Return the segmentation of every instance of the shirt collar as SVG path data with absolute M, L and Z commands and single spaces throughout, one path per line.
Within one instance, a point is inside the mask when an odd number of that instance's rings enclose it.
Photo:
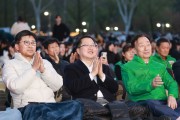
M 93 67 L 93 63 L 92 61 L 91 65 L 88 65 L 86 62 L 82 61 L 88 69 L 90 73 L 91 72 Z

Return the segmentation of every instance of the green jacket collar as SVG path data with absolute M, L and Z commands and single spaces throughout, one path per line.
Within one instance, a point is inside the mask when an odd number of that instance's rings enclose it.
M 144 60 L 140 57 L 136 55 L 135 54 L 133 60 L 143 64 L 146 64 Z M 152 61 L 152 57 L 150 56 L 148 63 L 150 63 Z
M 157 53 L 156 52 L 154 56 L 158 58 L 159 59 L 163 60 L 164 61 L 161 56 Z M 169 54 L 167 57 L 166 55 L 166 60 L 170 59 L 171 57 Z

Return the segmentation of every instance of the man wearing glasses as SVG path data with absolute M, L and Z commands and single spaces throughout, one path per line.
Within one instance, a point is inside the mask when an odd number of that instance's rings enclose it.
M 93 100 L 102 105 L 107 105 L 112 102 L 115 101 L 115 94 L 118 90 L 118 86 L 117 82 L 113 79 L 113 77 L 110 72 L 110 68 L 106 65 L 102 64 L 103 59 L 102 57 L 98 58 L 98 47 L 96 42 L 93 37 L 87 36 L 82 36 L 78 41 L 76 45 L 76 50 L 79 56 L 79 60 L 78 60 L 73 63 L 66 66 L 64 73 L 65 73 L 64 80 L 64 85 L 68 88 L 72 95 L 73 99 L 81 98 Z M 128 117 L 129 116 L 127 111 L 126 107 L 120 108 L 122 107 L 118 107 L 120 104 L 124 106 L 123 103 L 117 103 L 116 110 L 118 110 L 118 113 L 124 113 L 124 115 L 114 116 L 113 112 L 111 112 L 112 118 L 113 119 L 129 120 Z
M 74 101 L 68 101 L 64 103 L 55 103 L 54 94 L 53 92 L 57 91 L 63 84 L 62 78 L 54 69 L 50 63 L 46 60 L 42 59 L 39 52 L 36 52 L 36 35 L 31 32 L 27 30 L 25 30 L 18 33 L 15 38 L 15 47 L 17 51 L 15 58 L 6 62 L 3 67 L 3 72 L 2 76 L 3 80 L 7 87 L 10 91 L 13 101 L 13 106 L 21 111 L 23 119 L 24 120 L 35 119 L 33 120 L 41 119 L 46 120 L 59 119 L 61 118 L 73 120 L 76 118 L 81 119 L 82 115 L 81 103 Z M 65 112 L 69 112 L 69 115 L 63 113 Z M 78 113 L 75 116 L 74 112 Z

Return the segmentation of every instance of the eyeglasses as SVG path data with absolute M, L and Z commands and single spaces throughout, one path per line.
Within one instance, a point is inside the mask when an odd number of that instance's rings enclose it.
M 82 45 L 78 48 L 83 47 L 91 47 L 95 48 L 99 45 L 95 44 L 89 45 L 85 44 L 83 45 Z
M 36 41 L 31 41 L 33 42 L 28 41 L 24 40 L 26 41 L 20 41 L 24 43 L 24 45 L 29 46 L 31 43 L 32 46 L 36 46 Z

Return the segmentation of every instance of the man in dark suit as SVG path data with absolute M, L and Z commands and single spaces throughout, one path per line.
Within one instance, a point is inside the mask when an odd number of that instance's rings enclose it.
M 107 103 L 115 101 L 115 93 L 116 93 L 118 89 L 118 85 L 111 75 L 109 67 L 106 65 L 102 64 L 103 60 L 103 58 L 102 57 L 98 58 L 98 48 L 97 44 L 93 38 L 89 36 L 84 36 L 79 39 L 79 40 L 76 45 L 77 45 L 76 50 L 78 54 L 80 59 L 71 64 L 67 65 L 64 72 L 65 73 L 64 80 L 64 84 L 70 91 L 73 98 L 74 99 L 79 98 L 83 98 L 92 100 L 97 102 L 103 105 L 107 104 Z M 117 104 L 125 104 L 123 103 L 118 103 L 117 101 Z M 126 108 L 124 108 L 123 111 L 126 111 Z M 120 110 L 122 108 L 115 108 Z M 122 118 L 122 116 L 120 117 L 118 118 Z

